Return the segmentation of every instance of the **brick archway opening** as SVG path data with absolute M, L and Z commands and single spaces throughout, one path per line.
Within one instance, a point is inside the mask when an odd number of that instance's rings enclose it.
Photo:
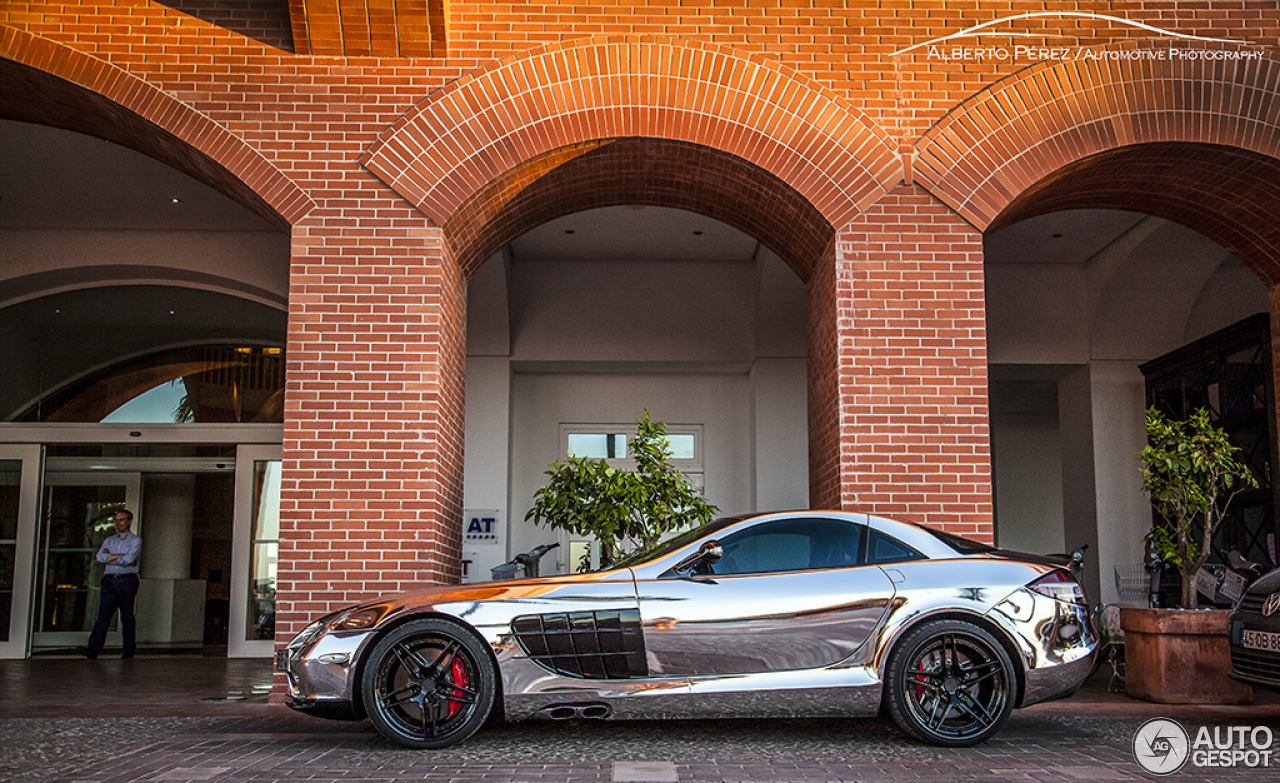
M 527 161 L 475 193 L 444 223 L 445 235 L 463 273 L 469 276 L 498 249 L 531 228 L 562 216 L 593 208 L 629 204 L 670 207 L 695 212 L 727 224 L 754 237 L 778 255 L 805 283 L 834 234 L 832 226 L 804 197 L 774 175 L 742 159 L 714 149 L 690 143 L 653 138 L 630 138 L 593 142 L 561 148 Z
M 1280 160 L 1239 148 L 1211 144 L 1180 142 L 1161 142 L 1120 147 L 1088 156 L 1058 169 L 1018 195 L 986 228 L 988 233 L 1038 215 L 1073 209 L 1113 209 L 1145 213 L 1188 227 L 1223 246 L 1252 269 L 1270 289 L 1280 281 L 1280 225 L 1273 216 L 1280 213 Z
M 290 230 L 290 220 L 257 191 L 215 159 L 190 143 L 105 96 L 66 80 L 8 59 L 0 58 L 0 82 L 6 86 L 0 93 L 0 118 L 50 126 L 103 139 L 137 151 L 188 175 L 244 206 L 284 232 Z
M 1055 273 L 988 274 L 989 312 L 1003 311 L 990 330 L 995 378 L 1007 382 L 1001 393 L 993 389 L 993 417 L 1007 415 L 992 450 L 1008 447 L 995 476 L 1011 508 L 1017 506 L 1020 481 L 1028 497 L 1047 507 L 1050 495 L 1012 466 L 1020 438 L 1042 449 L 1050 440 L 1034 434 L 1035 424 L 1013 423 L 1009 415 L 1032 409 L 1049 416 L 1062 445 L 1051 456 L 1062 480 L 1061 529 L 1078 540 L 1099 542 L 1098 571 L 1089 573 L 1089 591 L 1104 590 L 1113 566 L 1133 561 L 1136 543 L 1150 524 L 1133 456 L 1146 442 L 1141 422 L 1149 388 L 1140 367 L 1198 341 L 1201 348 L 1234 337 L 1222 335 L 1268 306 L 1265 289 L 1270 289 L 1273 356 L 1275 347 L 1280 230 L 1273 217 L 1280 205 L 1280 159 L 1235 146 L 1187 141 L 1157 141 L 1116 146 L 1069 161 L 1014 194 L 985 228 L 987 236 L 1034 218 L 1053 215 L 1038 225 L 1065 232 L 1064 248 L 1083 236 L 1088 251 L 1076 254 L 1053 247 L 1046 231 L 1042 256 L 1024 237 L 1017 247 L 1029 263 L 1025 268 L 1002 264 L 1022 260 L 988 252 L 987 269 L 1054 269 Z M 1073 211 L 1089 211 L 1099 222 L 1072 232 Z M 1080 277 L 1055 276 L 1064 261 L 1078 265 Z M 1032 530 L 1016 520 L 1010 527 L 1024 537 Z M 1236 395 L 1224 392 L 1220 410 L 1227 411 Z M 1024 315 L 1041 305 L 1042 322 Z M 1258 285 L 1227 253 L 1243 264 L 1263 285 Z M 1066 358 L 1057 368 L 1049 362 Z
M 777 176 L 741 158 L 712 148 L 687 142 L 645 137 L 601 140 L 565 146 L 527 161 L 479 190 L 466 200 L 443 226 L 447 243 L 464 275 L 469 277 L 502 247 L 531 229 L 560 217 L 599 207 L 638 205 L 679 209 L 712 218 L 751 236 L 778 256 L 806 286 L 808 377 L 807 387 L 810 504 L 838 505 L 838 493 L 814 494 L 815 479 L 824 487 L 833 465 L 838 465 L 840 446 L 838 419 L 833 413 L 837 342 L 835 328 L 834 228 L 814 205 Z

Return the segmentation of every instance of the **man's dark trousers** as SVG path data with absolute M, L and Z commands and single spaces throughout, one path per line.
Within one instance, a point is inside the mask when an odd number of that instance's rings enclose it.
M 136 622 L 134 606 L 139 587 L 139 578 L 135 574 L 105 575 L 101 582 L 101 590 L 99 616 L 90 636 L 88 646 L 88 656 L 92 658 L 97 657 L 104 645 L 112 618 L 118 608 L 121 616 L 121 626 L 124 658 L 132 658 L 135 652 Z

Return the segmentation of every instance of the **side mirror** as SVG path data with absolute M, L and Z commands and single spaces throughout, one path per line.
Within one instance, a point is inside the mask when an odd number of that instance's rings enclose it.
M 689 555 L 674 566 L 671 571 L 684 576 L 695 570 L 700 565 L 712 565 L 720 561 L 723 556 L 723 548 L 717 540 L 710 540 L 703 543 L 697 551 Z

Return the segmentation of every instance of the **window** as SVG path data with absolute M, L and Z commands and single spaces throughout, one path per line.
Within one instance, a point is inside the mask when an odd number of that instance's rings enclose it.
M 251 545 L 246 638 L 253 640 L 273 640 L 275 633 L 275 604 L 277 571 L 279 550 L 279 522 L 281 475 L 281 463 L 278 459 L 254 462 L 253 527 Z
M 582 457 L 608 460 L 612 466 L 627 470 L 633 469 L 629 445 L 634 436 L 635 424 L 623 425 L 616 424 L 594 425 L 561 424 L 561 449 L 563 454 L 569 457 Z M 671 462 L 695 480 L 695 485 L 699 486 L 703 465 L 701 449 L 703 430 L 702 425 L 667 425 L 666 437 L 672 453 Z
M 572 457 L 599 459 L 624 459 L 628 456 L 627 443 L 627 435 L 622 433 L 614 434 L 575 432 L 567 433 L 567 456 Z
M 879 531 L 871 530 L 870 535 L 867 556 L 867 563 L 873 565 L 880 565 L 924 559 L 924 555 L 898 540 Z
M 765 523 L 728 537 L 721 542 L 724 551 L 723 558 L 710 569 L 715 575 L 749 574 L 850 567 L 857 565 L 862 527 L 856 524 L 822 518 L 801 518 Z
M 13 416 L 14 421 L 44 421 L 132 423 L 282 423 L 285 379 L 285 356 L 282 348 L 263 346 L 209 345 L 168 349 L 140 356 L 93 372 L 41 397 Z

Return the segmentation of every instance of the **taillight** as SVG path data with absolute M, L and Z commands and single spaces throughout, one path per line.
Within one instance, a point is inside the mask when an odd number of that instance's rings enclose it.
M 1085 605 L 1086 601 L 1082 587 L 1069 572 L 1062 570 L 1054 570 L 1028 584 L 1028 589 L 1057 600 Z

